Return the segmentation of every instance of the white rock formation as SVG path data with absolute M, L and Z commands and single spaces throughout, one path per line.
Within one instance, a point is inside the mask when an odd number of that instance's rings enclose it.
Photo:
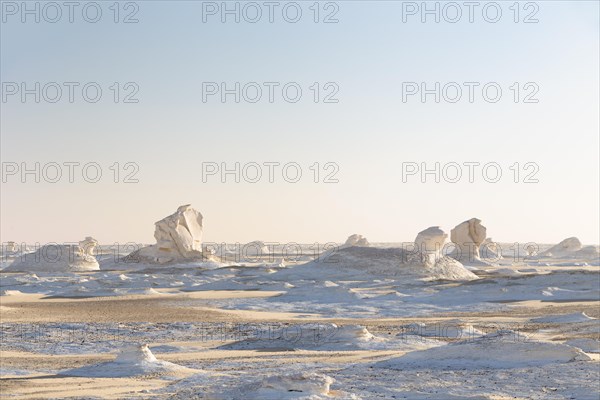
M 23 254 L 30 252 L 30 251 L 23 242 L 22 246 L 12 241 L 8 241 L 10 242 L 2 243 L 0 250 L 0 254 L 3 259 L 3 264 L 8 264 L 16 258 Z
M 246 257 L 253 258 L 265 256 L 271 254 L 271 250 L 269 248 L 264 242 L 260 241 L 254 241 L 244 245 L 241 250 L 243 259 Z
M 85 256 L 92 257 L 93 257 L 95 253 L 95 249 L 98 245 L 98 242 L 93 238 L 88 236 L 84 240 L 79 242 L 79 247 Z
M 10 241 L 6 243 L 5 248 L 5 252 L 10 253 L 15 253 L 19 251 L 20 251 L 20 249 L 16 243 L 11 241 Z
M 357 234 L 353 234 L 348 237 L 343 247 L 349 247 L 353 246 L 366 247 L 370 246 L 370 244 L 367 239 L 367 238 L 362 236 L 362 235 Z
M 67 272 L 79 272 L 99 270 L 99 265 L 94 255 L 94 251 L 98 244 L 96 240 L 90 237 L 87 237 L 78 244 L 51 244 L 43 246 L 35 252 L 21 255 L 3 271 Z
M 565 239 L 558 244 L 545 251 L 539 254 L 544 257 L 557 257 L 568 256 L 582 249 L 582 244 L 578 238 L 574 237 L 569 238 Z
M 150 375 L 163 375 L 178 376 L 187 375 L 199 372 L 199 371 L 191 369 L 165 361 L 158 360 L 152 353 L 146 344 L 141 345 L 133 345 L 126 348 L 119 354 L 114 361 L 91 365 L 60 372 L 59 375 L 68 376 L 91 377 L 126 377 Z
M 596 246 L 590 245 L 592 246 L 586 246 L 584 247 L 580 250 L 575 252 L 573 255 L 574 258 L 577 258 L 589 260 L 594 260 L 598 263 L 600 256 L 600 249 Z
M 423 262 L 429 265 L 434 265 L 442 256 L 442 250 L 447 240 L 448 235 L 439 228 L 439 226 L 433 226 L 435 227 L 430 227 L 418 233 L 415 242 L 416 250 L 421 254 Z
M 418 263 L 422 264 L 425 274 L 431 279 L 460 280 L 471 280 L 478 279 L 478 276 L 468 270 L 458 261 L 448 256 L 444 255 L 444 247 L 447 242 L 447 234 L 437 226 L 430 227 L 423 231 L 419 232 L 415 240 L 415 249 Z
M 588 361 L 592 359 L 579 349 L 561 343 L 533 341 L 526 336 L 513 331 L 499 331 L 474 338 L 470 338 L 443 346 L 433 347 L 426 350 L 409 352 L 402 356 L 378 362 L 373 366 L 401 370 L 417 367 L 434 368 L 487 369 L 521 368 L 551 364 L 557 364 L 578 361 Z
M 473 218 L 463 222 L 451 230 L 450 240 L 458 247 L 452 255 L 455 259 L 465 262 L 477 262 L 481 261 L 480 251 L 480 247 L 485 240 L 487 231 L 485 227 L 481 223 L 481 219 Z
M 270 279 L 277 281 L 283 280 L 289 282 L 297 280 L 317 279 L 321 282 L 328 280 L 342 280 L 362 279 L 366 276 L 393 276 L 406 282 L 419 282 L 436 280 L 468 281 L 480 278 L 467 269 L 458 261 L 444 254 L 443 248 L 448 235 L 438 227 L 430 227 L 417 235 L 414 243 L 407 244 L 407 246 L 386 248 L 353 246 L 341 248 L 332 253 L 324 252 L 316 259 L 289 269 L 283 269 L 270 275 Z M 338 296 L 338 300 L 348 302 L 358 295 L 354 292 L 349 292 L 344 288 L 326 288 L 324 292 L 320 292 L 319 283 L 310 288 L 311 292 L 305 295 L 313 297 L 324 295 L 323 301 L 330 301 L 333 297 Z M 297 295 L 299 289 L 283 294 L 279 299 L 286 297 Z
M 136 251 L 124 258 L 124 262 L 143 262 L 157 264 L 161 264 L 194 260 L 199 260 L 203 258 L 201 238 L 203 230 L 202 222 L 203 216 L 189 205 L 184 205 L 179 207 L 175 213 L 155 223 L 155 231 L 154 236 L 157 242 L 155 245 L 147 246 Z
M 480 252 L 480 259 L 493 262 L 499 260 L 503 258 L 501 248 L 498 243 L 494 242 L 492 238 L 486 238 L 484 242 L 481 245 L 479 250 Z

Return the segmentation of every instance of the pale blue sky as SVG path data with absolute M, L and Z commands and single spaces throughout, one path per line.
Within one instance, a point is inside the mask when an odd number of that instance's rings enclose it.
M 121 241 L 152 242 L 153 222 L 174 211 L 181 204 L 191 203 L 205 215 L 205 238 L 209 241 L 341 241 L 354 232 L 376 241 L 411 241 L 419 230 L 436 224 L 448 230 L 466 218 L 480 217 L 494 240 L 556 242 L 568 236 L 577 236 L 586 243 L 598 243 L 599 10 L 597 1 L 539 1 L 538 24 L 513 23 L 508 2 L 501 2 L 504 14 L 498 24 L 487 23 L 476 13 L 476 23 L 420 23 L 417 16 L 402 23 L 402 2 L 340 1 L 337 24 L 315 24 L 307 13 L 298 24 L 288 24 L 278 17 L 275 23 L 220 23 L 215 16 L 202 23 L 202 2 L 139 1 L 138 24 L 114 24 L 109 13 L 98 23 L 22 23 L 12 15 L 1 26 L 1 82 L 97 82 L 106 89 L 114 82 L 137 82 L 139 104 L 64 102 L 54 104 L 11 101 L 1 104 L 2 162 L 97 161 L 107 171 L 112 162 L 136 162 L 140 167 L 138 184 L 114 184 L 107 178 L 98 183 L 20 183 L 14 178 L 2 185 L 2 241 L 74 241 L 91 234 L 102 242 Z M 202 103 L 201 89 L 202 82 L 297 81 L 305 90 L 314 82 L 337 82 L 339 104 L 312 103 L 307 92 L 299 103 Z M 338 184 L 311 183 L 309 178 L 298 183 L 221 183 L 216 179 L 202 184 L 201 164 L 206 162 L 297 161 L 307 174 L 313 161 L 338 163 Z M 405 162 L 498 162 L 506 175 L 514 162 L 536 162 L 540 167 L 538 184 L 512 183 L 508 177 L 499 183 L 422 183 L 416 179 L 402 184 L 400 163 Z M 454 104 L 412 101 L 402 103 L 402 82 L 498 82 L 505 91 L 502 100 L 494 105 L 481 100 Z M 539 87 L 538 104 L 513 104 L 508 87 L 515 82 L 535 82 Z M 311 2 L 300 2 L 306 13 Z M 102 2 L 105 13 L 112 2 Z

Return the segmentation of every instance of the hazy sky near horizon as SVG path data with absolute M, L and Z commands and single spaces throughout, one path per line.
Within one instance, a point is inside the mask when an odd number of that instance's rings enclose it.
M 38 23 L 2 3 L 0 70 L 3 87 L 0 117 L 2 172 L 0 240 L 33 243 L 76 241 L 90 235 L 102 242 L 153 242 L 154 223 L 189 202 L 204 215 L 204 240 L 215 242 L 279 241 L 318 242 L 341 241 L 356 232 L 375 242 L 409 241 L 428 226 L 440 226 L 446 231 L 470 217 L 480 217 L 493 240 L 550 243 L 575 235 L 588 244 L 599 243 L 599 3 L 595 1 L 552 1 L 520 2 L 517 24 L 512 2 L 498 2 L 503 13 L 496 24 L 483 19 L 484 1 L 473 11 L 474 23 L 468 23 L 467 7 L 458 23 L 451 23 L 455 10 L 446 8 L 438 24 L 430 14 L 423 24 L 420 13 L 409 15 L 408 1 L 340 1 L 319 3 L 319 23 L 314 23 L 314 1 L 297 2 L 303 14 L 298 23 L 286 22 L 281 11 L 289 2 L 279 2 L 270 24 L 265 6 L 259 22 L 233 21 L 231 14 L 223 24 L 219 15 L 202 15 L 213 6 L 201 1 L 144 1 L 120 3 L 117 24 L 112 1 L 98 2 L 103 14 L 97 23 L 86 22 L 80 10 L 89 2 L 81 2 L 70 24 L 66 8 L 58 23 L 44 21 L 56 17 L 50 8 Z M 233 95 L 202 97 L 205 82 L 226 83 L 228 88 L 257 81 L 264 95 L 256 104 L 246 100 L 254 95 L 253 86 L 237 104 Z M 203 164 L 233 167 L 261 164 L 263 176 L 257 183 L 218 174 L 203 178 Z M 403 100 L 410 81 L 431 88 L 457 81 L 463 97 L 453 104 L 455 86 L 450 85 L 437 104 L 432 93 L 422 101 L 419 93 Z M 423 184 L 420 173 L 402 179 L 403 163 L 434 168 L 436 162 L 450 175 L 436 183 L 430 173 Z M 53 81 L 62 88 L 62 97 L 53 104 L 55 86 L 28 95 L 21 99 L 21 83 L 31 90 L 37 81 L 43 87 Z M 96 184 L 85 181 L 80 167 L 89 162 L 99 165 L 103 175 Z M 303 175 L 297 184 L 285 180 L 280 166 L 293 162 L 299 165 Z M 284 100 L 281 87 L 292 81 L 302 89 L 302 97 L 295 103 Z M 94 103 L 83 98 L 82 87 L 92 81 L 103 90 L 101 99 Z M 481 88 L 490 82 L 503 91 L 497 103 L 484 99 Z M 495 173 L 483 176 L 481 166 L 494 163 L 503 172 L 499 182 L 492 183 Z M 21 177 L 21 167 L 33 168 L 40 162 L 40 183 L 32 173 Z M 137 184 L 122 182 L 133 169 L 124 164 L 135 163 Z M 267 180 L 267 162 L 278 162 L 272 183 Z M 62 179 L 51 184 L 54 171 L 51 162 L 61 165 Z M 67 162 L 78 162 L 72 183 L 68 181 Z M 273 102 L 268 102 L 266 82 L 276 82 Z M 466 177 L 470 162 L 478 162 L 472 183 Z M 461 165 L 462 179 L 452 184 L 456 164 Z M 66 82 L 77 82 L 70 103 Z M 465 82 L 476 82 L 472 103 Z M 323 102 L 337 87 L 336 103 Z M 314 183 L 314 163 L 319 163 L 319 183 Z M 131 12 L 138 23 L 122 23 Z M 338 23 L 322 23 L 331 12 Z M 323 182 L 331 171 L 338 183 Z M 115 163 L 119 163 L 118 183 L 114 182 Z M 295 8 L 289 7 L 287 17 L 293 19 Z M 314 101 L 316 81 L 319 88 L 318 102 Z M 138 103 L 124 103 L 127 95 Z M 515 162 L 520 172 L 515 184 Z M 486 15 L 493 20 L 495 7 Z M 448 2 L 438 2 L 441 12 Z M 529 17 L 538 23 L 523 23 Z

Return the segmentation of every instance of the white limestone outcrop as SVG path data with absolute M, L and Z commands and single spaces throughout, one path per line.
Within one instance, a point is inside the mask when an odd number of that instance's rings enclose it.
M 146 344 L 128 346 L 118 354 L 114 361 L 99 363 L 59 372 L 58 375 L 65 376 L 90 377 L 100 377 L 113 378 L 124 377 L 151 376 L 158 377 L 182 377 L 200 372 L 200 371 L 181 366 L 170 362 L 159 360 L 155 357 Z
M 433 266 L 442 256 L 442 250 L 447 240 L 448 235 L 438 226 L 434 226 L 419 232 L 414 242 L 415 242 L 416 250 L 422 255 L 422 261 Z
M 23 254 L 17 258 L 3 271 L 49 272 L 82 272 L 99 270 L 99 265 L 95 257 L 95 249 L 98 245 L 97 241 L 91 237 L 87 237 L 77 244 L 49 244 L 41 247 L 36 251 L 31 253 Z
M 576 252 L 582 250 L 582 244 L 578 238 L 574 237 L 569 238 L 565 239 L 556 245 L 547 250 L 540 253 L 540 256 L 545 257 L 561 257 L 571 255 Z
M 450 239 L 455 244 L 456 248 L 452 255 L 452 257 L 462 262 L 476 263 L 481 262 L 480 247 L 484 242 L 486 238 L 487 228 L 481 224 L 481 220 L 476 218 L 472 218 L 461 223 L 451 230 Z
M 199 260 L 203 258 L 202 248 L 203 216 L 189 205 L 181 205 L 175 213 L 155 223 L 155 229 L 154 236 L 156 240 L 156 244 L 144 247 L 130 254 L 124 258 L 124 262 L 143 262 L 155 264 L 161 264 L 194 260 Z
M 367 239 L 367 238 L 362 236 L 362 235 L 357 234 L 353 234 L 348 237 L 344 245 L 344 247 L 351 247 L 353 246 L 366 247 L 370 246 L 370 244 Z
M 409 258 L 408 261 L 420 266 L 423 270 L 422 274 L 428 279 L 461 280 L 471 280 L 478 279 L 477 275 L 467 269 L 457 260 L 445 255 L 444 248 L 447 242 L 447 234 L 437 226 L 433 226 L 419 232 L 415 240 L 415 250 L 416 260 Z

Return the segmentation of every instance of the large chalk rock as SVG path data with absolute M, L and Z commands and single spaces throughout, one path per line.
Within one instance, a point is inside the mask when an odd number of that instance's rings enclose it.
M 423 262 L 433 265 L 438 260 L 442 257 L 442 250 L 447 240 L 448 235 L 437 226 L 433 226 L 419 232 L 414 242 L 415 242 L 416 250 L 420 253 Z
M 367 239 L 367 238 L 362 236 L 362 235 L 357 234 L 353 234 L 348 237 L 343 247 L 351 247 L 353 246 L 366 247 L 370 246 L 370 244 Z
M 423 270 L 428 277 L 432 279 L 459 280 L 472 280 L 479 278 L 467 269 L 458 261 L 448 256 L 444 255 L 444 246 L 446 245 L 448 235 L 436 225 L 419 232 L 415 240 L 415 253 L 408 260 L 409 263 L 415 263 L 422 266 Z M 416 259 L 412 258 L 416 255 Z
M 154 245 L 144 247 L 130 254 L 124 258 L 124 262 L 143 262 L 157 264 L 163 264 L 168 263 L 202 259 L 203 258 L 202 247 L 202 222 L 203 218 L 201 213 L 192 208 L 191 205 L 184 205 L 179 207 L 175 213 L 155 223 L 155 229 L 154 236 L 157 243 Z
M 24 271 L 47 272 L 82 272 L 99 270 L 99 265 L 94 255 L 95 249 L 99 243 L 91 237 L 87 237 L 77 244 L 51 244 L 43 246 L 33 253 L 24 254 L 19 257 L 3 271 Z
M 554 256 L 556 257 L 567 256 L 572 254 L 582 249 L 582 244 L 578 238 L 574 237 L 569 238 L 565 239 L 558 244 L 545 251 L 539 254 L 544 257 L 550 257 Z
M 458 260 L 464 262 L 476 263 L 481 261 L 480 250 L 480 246 L 485 242 L 487 229 L 481 223 L 481 219 L 473 218 L 459 224 L 453 229 L 451 231 L 450 239 L 457 247 L 452 256 Z

